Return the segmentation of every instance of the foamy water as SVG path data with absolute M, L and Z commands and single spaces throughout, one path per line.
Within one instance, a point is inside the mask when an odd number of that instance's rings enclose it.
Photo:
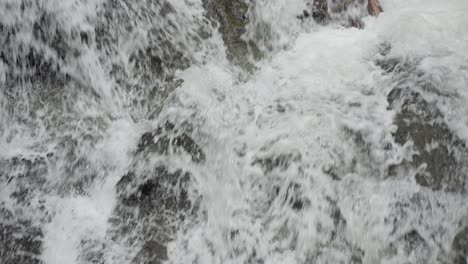
M 387 176 L 389 166 L 411 159 L 411 142 L 401 146 L 393 138 L 395 111 L 390 109 L 387 96 L 395 86 L 397 73 L 387 73 L 376 65 L 384 45 L 391 46 L 388 56 L 406 59 L 427 75 L 447 97 L 426 94 L 440 109 L 451 131 L 466 142 L 468 138 L 468 54 L 468 2 L 461 0 L 436 0 L 380 1 L 385 12 L 378 17 L 365 17 L 363 29 L 346 28 L 334 23 L 326 26 L 298 20 L 306 1 L 258 1 L 249 8 L 250 21 L 244 38 L 256 42 L 266 56 L 256 63 L 257 70 L 250 75 L 227 60 L 220 34 L 204 19 L 201 0 L 170 2 L 173 10 L 162 16 L 163 5 L 115 0 L 119 15 L 104 17 L 105 1 L 43 1 L 24 12 L 16 1 L 1 1 L 3 26 L 15 25 L 20 34 L 7 43 L 9 52 L 25 53 L 22 45 L 34 47 L 63 74 L 68 74 L 67 81 L 36 85 L 23 73 L 16 79 L 7 76 L 13 66 L 0 62 L 0 158 L 7 161 L 0 179 L 0 199 L 2 212 L 13 212 L 11 217 L 0 217 L 3 229 L 23 221 L 42 230 L 40 252 L 23 263 L 148 263 L 137 258 L 146 237 L 159 237 L 152 231 L 163 225 L 157 221 L 154 228 L 144 220 L 128 231 L 119 231 L 125 223 L 115 224 L 113 217 L 120 214 L 121 192 L 116 187 L 124 174 L 136 171 L 147 172 L 163 163 L 171 172 L 180 169 L 189 173 L 188 197 L 196 211 L 174 224 L 175 231 L 168 232 L 167 263 L 448 263 L 453 239 L 467 218 L 468 206 L 466 193 L 436 191 L 420 186 L 412 175 Z M 182 127 L 189 122 L 191 136 L 206 155 L 204 162 L 193 163 L 188 156 L 172 154 L 144 158 L 136 151 L 141 135 L 163 125 L 168 120 Z M 66 35 L 67 48 L 76 47 L 80 54 L 60 59 L 60 53 L 33 39 L 33 25 L 24 18 L 36 21 L 44 10 L 53 17 L 51 24 Z M 46 172 L 8 163 L 12 157 L 42 158 Z M 102 44 L 94 41 L 84 44 L 79 32 L 96 33 L 98 27 L 112 27 Z M 156 45 L 154 52 L 168 61 L 163 63 L 133 57 L 138 49 L 146 50 Z M 403 238 L 414 229 L 424 241 L 410 250 Z M 30 188 L 24 199 L 12 195 L 23 187 Z M 29 70 L 26 65 L 18 65 L 13 71 Z M 58 89 L 56 97 L 43 88 Z M 134 215 L 144 215 L 143 209 L 135 209 Z M 209 33 L 206 38 L 198 37 L 202 30 Z M 142 176 L 135 183 L 143 183 L 148 179 Z M 3 251 L 0 258 L 11 253 Z M 147 219 L 159 219 L 157 214 Z

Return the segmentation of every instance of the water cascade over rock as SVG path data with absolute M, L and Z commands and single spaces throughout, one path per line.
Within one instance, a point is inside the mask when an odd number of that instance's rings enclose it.
M 466 263 L 468 258 L 468 149 L 468 55 L 468 3 L 463 0 L 378 0 L 142 0 L 0 0 L 0 263 L 10 264 L 209 263 L 356 263 Z

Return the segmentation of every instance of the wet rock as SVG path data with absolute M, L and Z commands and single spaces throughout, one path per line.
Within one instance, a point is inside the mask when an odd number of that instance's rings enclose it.
M 22 7 L 17 6 L 11 10 L 12 21 L 7 24 L 1 26 L 0 35 L 0 64 L 4 63 L 5 74 L 1 84 L 2 88 L 0 91 L 7 99 L 5 108 L 8 115 L 21 120 L 28 128 L 38 125 L 43 120 L 37 117 L 38 113 L 50 112 L 44 116 L 51 119 L 55 116 L 63 117 L 63 112 L 71 108 L 67 103 L 67 94 L 72 94 L 75 101 L 78 92 L 84 92 L 94 97 L 96 96 L 94 90 L 89 88 L 85 77 L 81 76 L 76 69 L 80 62 L 81 52 L 84 45 L 79 38 L 78 29 L 74 27 L 68 28 L 60 20 L 59 15 L 49 10 L 37 1 L 22 1 Z M 65 88 L 71 86 L 70 90 Z
M 411 160 L 389 167 L 390 176 L 409 169 L 417 170 L 416 182 L 422 186 L 437 190 L 460 192 L 464 191 L 466 180 L 466 165 L 464 161 L 468 153 L 464 143 L 448 126 L 444 120 L 444 116 L 435 102 L 431 102 L 425 99 L 424 94 L 428 94 L 434 97 L 446 96 L 433 85 L 423 72 L 417 70 L 415 64 L 398 58 L 383 58 L 376 63 L 386 71 L 394 75 L 396 85 L 387 96 L 389 108 L 395 111 L 394 123 L 397 127 L 394 137 L 396 143 L 403 145 L 409 141 L 413 142 L 413 148 L 415 152 Z
M 350 260 L 350 264 L 362 264 L 363 262 L 362 258 L 363 259 L 365 255 L 365 251 L 360 248 L 354 248 L 352 252 L 351 258 Z
M 54 15 L 35 4 L 29 3 L 28 12 L 34 13 L 34 15 L 20 20 L 15 23 L 7 25 L 2 25 L 2 30 L 0 30 L 1 56 L 3 62 L 8 65 L 11 70 L 7 76 L 15 81 L 19 78 L 23 80 L 34 82 L 44 82 L 48 85 L 60 86 L 66 84 L 67 79 L 65 74 L 61 70 L 61 66 L 66 63 L 64 59 L 76 57 L 80 52 L 78 39 L 74 36 L 73 32 L 68 32 L 62 28 L 63 26 L 56 20 Z M 30 34 L 32 41 L 27 43 L 23 39 L 25 34 Z M 19 12 L 20 16 L 25 16 L 30 13 Z M 30 32 L 24 29 L 31 28 Z
M 138 184 L 135 191 L 128 195 L 122 196 L 122 204 L 128 206 L 138 206 L 140 209 L 140 214 L 146 215 L 150 215 L 158 211 L 170 211 L 176 213 L 190 208 L 191 204 L 188 197 L 186 188 L 190 178 L 190 175 L 179 170 L 172 173 L 168 171 L 165 167 L 157 167 L 154 171 L 150 179 L 141 184 Z M 132 173 L 128 173 L 121 179 L 117 185 L 117 190 L 127 188 L 132 185 L 135 186 L 135 175 Z
M 414 143 L 413 147 L 417 152 L 410 163 L 410 166 L 417 168 L 424 164 L 425 169 L 416 174 L 416 182 L 421 185 L 436 190 L 444 189 L 448 191 L 463 191 L 465 180 L 464 166 L 459 158 L 466 151 L 463 143 L 448 127 L 443 120 L 443 116 L 435 104 L 427 102 L 420 93 L 413 91 L 409 87 L 405 88 L 395 88 L 388 96 L 388 100 L 392 109 L 398 109 L 394 119 L 394 123 L 398 128 L 394 135 L 395 142 L 402 145 L 410 140 Z
M 288 153 L 286 154 L 282 153 L 280 154 L 275 156 L 259 157 L 255 158 L 253 162 L 252 163 L 253 166 L 258 165 L 261 167 L 265 174 L 270 172 L 276 169 L 282 170 L 283 171 L 288 169 L 292 162 L 297 162 L 301 160 L 301 156 L 300 153 Z
M 467 263 L 468 255 L 468 227 L 464 227 L 454 238 L 451 247 L 452 253 L 451 251 L 453 264 L 465 264 Z
M 307 14 L 311 13 L 313 20 L 320 24 L 325 24 L 331 22 L 337 22 L 347 26 L 362 28 L 364 26 L 361 18 L 369 14 L 376 16 L 383 10 L 377 0 L 335 0 L 331 1 L 323 0 L 314 0 L 307 3 L 307 8 L 298 18 L 302 20 L 309 17 Z
M 288 186 L 284 195 L 283 203 L 288 204 L 289 207 L 295 211 L 300 211 L 309 207 L 310 205 L 310 200 L 306 197 L 303 194 L 303 189 L 301 185 L 297 183 L 290 183 Z M 278 193 L 276 193 L 277 197 Z
M 44 185 L 46 181 L 45 177 L 48 171 L 48 167 L 45 158 L 38 156 L 40 157 L 14 157 L 10 159 L 0 160 L 0 188 L 9 188 L 13 190 L 10 196 L 17 204 L 28 204 L 29 202 L 34 196 Z
M 110 220 L 113 227 L 110 232 L 113 240 L 118 241 L 125 241 L 126 246 L 140 248 L 139 252 L 133 261 L 135 263 L 160 263 L 167 258 L 166 245 L 173 237 L 182 224 L 193 214 L 194 206 L 188 196 L 188 187 L 190 183 L 190 174 L 181 170 L 177 170 L 174 172 L 169 172 L 167 168 L 161 166 L 156 168 L 148 175 L 137 175 L 131 172 L 122 177 L 117 186 L 117 191 L 119 195 L 118 203 Z M 139 181 L 143 178 L 149 178 L 141 182 Z
M 174 124 L 166 121 L 166 124 L 158 128 L 154 131 L 143 134 L 138 145 L 137 153 L 143 152 L 150 153 L 157 153 L 161 155 L 167 155 L 171 153 L 180 153 L 183 151 L 191 156 L 192 161 L 199 163 L 205 161 L 206 158 L 204 153 L 195 141 L 189 136 L 188 131 L 184 132 L 175 128 Z
M 254 51 L 254 57 L 259 57 L 258 51 L 253 43 L 248 43 L 241 38 L 245 32 L 245 28 L 248 22 L 248 6 L 247 1 L 243 0 L 203 0 L 204 7 L 207 13 L 207 17 L 214 23 L 219 23 L 219 30 L 222 36 L 224 42 L 227 48 L 227 55 L 230 60 L 238 64 L 245 65 L 249 55 L 249 48 Z
M 42 231 L 39 227 L 32 225 L 30 221 L 17 221 L 13 219 L 12 215 L 5 211 L 4 209 L 0 208 L 0 214 L 3 218 L 0 223 L 0 262 L 5 264 L 10 263 L 38 264 L 42 263 L 40 257 L 42 249 L 42 241 L 43 235 Z
M 103 2 L 96 25 L 94 35 L 89 38 L 96 43 L 96 48 L 104 55 L 102 59 L 109 63 L 110 70 L 109 74 L 119 86 L 132 95 L 129 108 L 137 110 L 132 114 L 138 119 L 143 118 L 155 118 L 159 112 L 163 102 L 178 84 L 174 77 L 176 70 L 186 69 L 194 59 L 194 53 L 204 48 L 201 41 L 204 35 L 210 34 L 205 21 L 197 21 L 185 20 L 178 12 L 170 1 L 154 1 L 136 2 L 129 0 L 108 0 Z M 108 61 L 108 58 L 120 57 L 122 52 L 121 47 L 120 43 L 131 43 L 125 51 L 125 59 Z
M 331 18 L 330 17 L 328 13 L 328 5 L 326 0 L 318 0 L 313 2 L 312 11 L 312 15 L 313 19 L 319 23 L 325 23 L 327 19 Z
M 417 250 L 422 251 L 420 250 L 425 250 L 427 251 L 429 249 L 427 244 L 424 238 L 415 230 L 410 230 L 401 237 L 400 240 L 404 246 L 403 249 L 407 255 L 409 255 L 413 252 Z
M 0 160 L 0 192 L 5 194 L 9 193 L 9 203 L 7 208 L 6 201 L 0 201 L 0 263 L 42 263 L 40 257 L 42 250 L 42 241 L 43 235 L 41 225 L 48 220 L 46 210 L 42 203 L 40 197 L 42 190 L 45 186 L 48 167 L 45 158 L 39 156 L 33 157 L 15 157 L 8 159 Z M 31 219 L 31 215 L 34 215 L 34 219 Z
M 370 15 L 376 16 L 380 14 L 383 10 L 380 4 L 377 0 L 368 0 L 368 11 Z
M 340 228 L 345 227 L 347 223 L 347 222 L 342 213 L 337 203 L 338 202 L 331 199 L 332 198 L 327 198 L 327 200 L 329 204 L 329 210 L 330 215 L 333 220 L 333 223 L 335 227 Z
M 158 264 L 162 264 L 168 258 L 167 253 L 167 247 L 161 244 L 156 241 L 150 241 L 146 242 L 136 258 L 132 261 L 135 263 Z
M 413 229 L 404 233 L 388 244 L 388 246 L 382 250 L 381 250 L 380 254 L 383 259 L 390 259 L 399 256 L 404 259 L 412 259 L 412 263 L 428 263 L 431 255 L 431 249 L 428 243 L 420 234 L 417 230 Z
M 133 247 L 139 247 L 139 252 L 131 262 L 136 263 L 162 263 L 167 257 L 166 245 L 174 237 L 176 233 L 185 223 L 189 224 L 193 219 L 198 207 L 189 196 L 189 188 L 192 181 L 191 173 L 183 168 L 176 168 L 161 162 L 151 163 L 152 157 L 171 155 L 179 155 L 183 153 L 190 155 L 192 162 L 199 163 L 205 161 L 205 155 L 202 149 L 189 135 L 190 128 L 183 129 L 170 122 L 167 122 L 154 131 L 143 134 L 139 143 L 130 171 L 122 177 L 116 186 L 118 197 L 118 203 L 110 220 L 113 227 L 110 232 L 114 241 L 124 241 L 125 245 Z
M 81 251 L 79 258 L 83 263 L 98 264 L 105 264 L 104 257 L 105 246 L 102 242 L 94 240 L 85 239 L 80 242 L 79 250 Z

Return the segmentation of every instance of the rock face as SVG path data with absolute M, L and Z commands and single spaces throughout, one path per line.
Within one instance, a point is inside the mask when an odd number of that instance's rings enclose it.
M 249 21 L 247 12 L 249 7 L 246 0 L 202 0 L 208 17 L 214 24 L 219 24 L 219 30 L 222 36 L 224 42 L 227 48 L 227 58 L 236 64 L 243 66 L 246 66 L 249 54 L 249 49 L 253 50 L 255 56 L 259 56 L 255 46 L 253 43 L 248 43 L 241 38 L 245 31 L 245 27 Z
M 452 258 L 453 264 L 465 264 L 467 263 L 468 255 L 468 227 L 465 227 L 456 235 L 453 241 L 452 246 Z
M 323 0 L 314 0 L 308 3 L 308 8 L 304 10 L 302 15 L 297 16 L 301 19 L 305 19 L 311 16 L 317 23 L 324 24 L 334 21 L 338 22 L 346 26 L 358 27 L 360 28 L 364 26 L 361 18 L 369 14 L 375 16 L 382 12 L 382 9 L 377 0 L 335 0 L 331 1 Z
M 415 181 L 422 186 L 437 190 L 460 192 L 465 191 L 466 177 L 466 166 L 465 161 L 468 153 L 463 142 L 448 126 L 444 120 L 444 116 L 438 107 L 436 102 L 429 102 L 424 95 L 430 95 L 445 96 L 431 82 L 430 78 L 423 72 L 416 69 L 416 64 L 395 58 L 386 58 L 376 63 L 386 71 L 395 75 L 395 80 L 397 84 L 388 95 L 389 108 L 397 112 L 393 120 L 398 129 L 394 134 L 395 142 L 402 145 L 411 140 L 415 152 L 411 160 L 390 168 L 390 174 L 403 168 L 417 170 Z
M 166 122 L 164 126 L 159 128 L 152 132 L 148 132 L 142 135 L 138 148 L 137 153 L 143 152 L 150 153 L 157 153 L 161 155 L 166 155 L 172 153 L 179 153 L 184 151 L 191 156 L 192 161 L 199 163 L 205 161 L 205 155 L 202 150 L 188 134 L 189 132 L 178 131 L 171 122 Z
M 398 128 L 395 134 L 395 142 L 403 145 L 410 139 L 414 144 L 414 148 L 417 153 L 413 157 L 412 166 L 417 168 L 422 165 L 426 166 L 424 170 L 416 174 L 416 182 L 423 186 L 431 188 L 434 190 L 462 191 L 465 183 L 465 175 L 463 171 L 464 167 L 458 157 L 464 151 L 464 143 L 454 135 L 443 121 L 443 116 L 434 104 L 428 103 L 419 93 L 401 89 L 396 87 L 387 97 L 392 108 L 399 104 L 399 110 L 395 117 L 395 124 Z
M 110 76 L 114 78 L 116 83 L 127 92 L 136 95 L 131 102 L 135 109 L 143 110 L 143 114 L 151 114 L 152 119 L 158 113 L 164 100 L 179 84 L 174 78 L 174 72 L 178 69 L 185 69 L 191 64 L 193 57 L 189 50 L 198 50 L 200 35 L 207 34 L 202 25 L 187 25 L 198 21 L 184 21 L 184 18 L 180 18 L 170 1 L 150 1 L 138 4 L 132 1 L 126 0 L 116 1 L 115 0 L 104 1 L 95 30 L 93 42 L 98 50 L 103 52 L 105 56 L 111 58 L 120 56 L 119 43 L 134 42 L 138 44 L 128 50 L 127 61 L 113 60 L 110 66 Z M 195 26 L 199 32 L 191 32 L 190 26 Z
M 42 157 L 17 157 L 0 161 L 0 187 L 4 190 L 12 190 L 9 194 L 9 204 L 5 201 L 1 201 L 0 206 L 0 263 L 23 263 L 30 264 L 41 263 L 40 257 L 42 250 L 42 243 L 43 233 L 41 223 L 47 221 L 46 214 L 41 199 L 36 199 L 44 185 L 47 169 L 46 160 Z
M 184 223 L 192 219 L 197 207 L 189 197 L 189 191 L 192 178 L 189 170 L 182 168 L 177 168 L 163 162 L 153 162 L 152 159 L 172 155 L 180 156 L 187 155 L 194 164 L 205 162 L 205 155 L 202 149 L 191 137 L 189 128 L 184 129 L 178 128 L 170 122 L 166 122 L 163 126 L 158 127 L 155 131 L 149 132 L 142 135 L 136 152 L 134 161 L 130 171 L 121 178 L 116 187 L 119 201 L 111 221 L 115 230 L 110 232 L 116 241 L 123 239 L 127 245 L 140 245 L 140 252 L 133 258 L 132 263 L 162 263 L 167 257 L 166 245 Z M 141 234 L 148 235 L 142 238 Z

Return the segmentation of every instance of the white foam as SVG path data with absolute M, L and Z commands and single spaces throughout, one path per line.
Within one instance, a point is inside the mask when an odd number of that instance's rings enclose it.
M 362 30 L 350 28 L 324 27 L 309 33 L 303 32 L 289 20 L 271 19 L 269 26 L 280 36 L 272 40 L 274 44 L 288 43 L 287 49 L 260 63 L 258 72 L 244 84 L 233 81 L 224 65 L 214 62 L 201 67 L 194 67 L 181 74 L 185 82 L 178 92 L 183 108 L 171 113 L 182 113 L 187 116 L 194 112 L 205 121 L 203 130 L 213 137 L 207 147 L 208 157 L 204 176 L 197 179 L 203 199 L 203 209 L 207 215 L 206 222 L 188 231 L 184 231 L 170 246 L 170 263 L 202 262 L 207 263 L 243 263 L 257 258 L 266 263 L 303 263 L 313 256 L 321 263 L 350 259 L 352 249 L 330 239 L 333 222 L 327 210 L 327 199 L 336 200 L 347 222 L 342 238 L 364 250 L 363 263 L 375 263 L 381 261 L 392 263 L 406 257 L 400 251 L 397 256 L 386 255 L 389 240 L 396 240 L 422 219 L 427 228 L 417 229 L 424 238 L 437 229 L 446 230 L 439 240 L 447 249 L 454 231 L 453 225 L 464 216 L 458 212 L 464 196 L 453 194 L 433 195 L 417 185 L 411 175 L 393 180 L 383 180 L 383 166 L 406 155 L 403 149 L 386 150 L 384 146 L 392 143 L 393 113 L 387 110 L 387 95 L 391 88 L 386 77 L 371 62 L 380 44 L 386 41 L 392 45 L 392 56 L 419 58 L 445 58 L 436 61 L 450 68 L 454 58 L 464 58 L 465 39 L 468 35 L 465 16 L 461 16 L 467 3 L 460 1 L 415 1 L 382 1 L 385 12 L 377 18 L 365 18 L 366 28 Z M 255 157 L 294 152 L 301 153 L 301 160 L 284 171 L 279 170 L 266 175 L 252 163 Z M 415 206 L 407 220 L 408 225 L 399 225 L 397 233 L 392 233 L 394 225 L 386 221 L 395 214 L 395 205 L 419 195 L 424 196 L 430 204 L 443 204 L 430 210 Z M 310 202 L 310 206 L 295 214 L 282 200 L 290 183 L 300 183 L 300 191 Z M 342 132 L 344 127 L 363 136 L 369 156 L 359 159 L 360 147 L 352 144 Z M 353 166 L 341 183 L 333 181 L 321 171 L 327 165 L 340 167 L 345 171 Z M 275 15 L 271 12 L 286 2 L 259 3 L 257 13 Z M 281 189 L 279 197 L 269 202 L 272 184 L 277 184 Z M 434 262 L 439 251 L 434 249 L 432 254 L 413 257 Z M 238 146 L 244 146 L 246 156 L 238 158 L 234 151 Z M 233 162 L 221 162 L 215 153 L 220 154 Z M 230 232 L 239 232 L 235 238 L 230 239 Z M 282 32 L 282 28 L 289 28 L 293 34 Z M 298 9 L 295 1 L 288 10 Z M 433 67 L 425 67 L 427 71 L 436 73 Z M 249 34 L 256 34 L 257 28 L 251 28 Z M 275 111 L 280 104 L 286 111 Z M 466 60 L 458 59 L 458 63 L 466 65 Z M 223 94 L 224 101 L 217 100 L 219 94 Z M 459 82 L 466 86 L 466 78 Z M 344 164 L 335 164 L 341 158 Z M 459 76 L 456 70 L 449 73 Z

